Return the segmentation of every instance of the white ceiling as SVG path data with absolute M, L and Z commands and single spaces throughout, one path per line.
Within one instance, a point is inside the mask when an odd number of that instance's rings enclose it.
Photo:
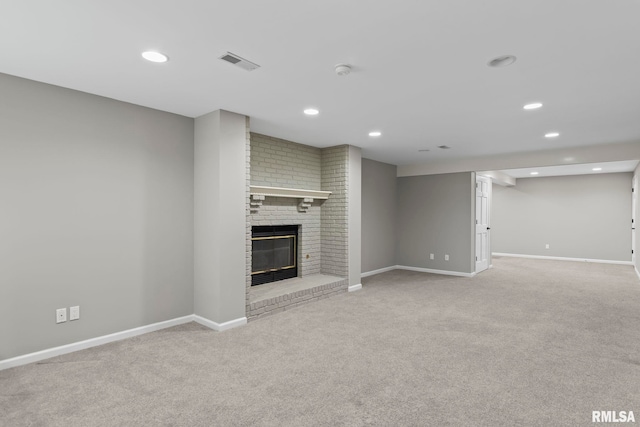
M 640 163 L 636 160 L 629 161 L 607 162 L 595 163 L 541 167 L 524 168 L 503 170 L 499 171 L 515 178 L 531 178 L 556 176 L 579 175 L 593 174 L 612 173 L 633 172 Z M 602 170 L 596 171 L 592 170 L 599 167 Z M 537 175 L 532 175 L 531 172 L 537 172 Z
M 640 24 L 640 0 L 544 0 L 527 2 L 508 0 L 395 1 L 327 0 L 312 2 L 289 0 L 270 2 L 259 0 L 111 0 L 24 0 L 3 2 L 0 15 L 0 72 L 6 73 L 193 117 L 221 108 L 250 116 L 253 131 L 320 147 L 346 143 L 362 147 L 367 158 L 403 165 L 544 150 L 574 148 L 640 140 Z M 250 73 L 217 59 L 228 50 L 262 66 Z M 140 57 L 141 51 L 154 48 L 171 56 L 167 64 L 151 64 Z M 518 56 L 516 64 L 506 68 L 488 68 L 487 61 L 504 53 Z M 339 78 L 333 71 L 334 65 L 343 62 L 354 66 L 351 75 Z M 522 105 L 536 100 L 545 103 L 541 110 L 523 112 Z M 317 117 L 304 117 L 302 110 L 313 105 L 321 111 Z M 551 130 L 562 132 L 559 138 L 547 139 L 542 135 Z M 370 130 L 382 130 L 383 136 L 374 139 L 367 135 Z M 451 150 L 435 148 L 445 143 Z

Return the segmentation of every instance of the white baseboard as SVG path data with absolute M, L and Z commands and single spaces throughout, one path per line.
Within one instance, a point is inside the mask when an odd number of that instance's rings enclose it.
M 111 334 L 44 350 L 4 360 L 0 360 L 0 371 L 6 369 L 23 365 L 65 354 L 101 345 L 148 333 L 194 321 L 216 331 L 223 331 L 247 324 L 247 318 L 245 317 L 221 323 L 214 322 L 197 315 L 193 314 L 187 316 L 156 323 Z
M 361 278 L 363 278 L 382 273 L 398 269 L 405 270 L 421 272 L 462 277 L 473 277 L 477 274 L 475 272 L 471 273 L 458 272 L 454 271 L 440 270 L 426 268 L 405 266 L 399 265 L 391 266 L 367 272 L 361 274 Z
M 515 254 L 505 253 L 497 253 L 493 252 L 492 256 L 512 257 L 534 259 L 556 260 L 563 261 L 585 262 L 596 263 L 600 263 L 622 265 L 634 265 L 631 261 L 602 260 L 596 259 L 575 258 L 563 257 L 542 256 L 534 255 Z
M 362 289 L 362 284 L 359 283 L 359 284 L 349 286 L 348 288 L 348 292 L 352 292 L 357 291 Z
M 460 272 L 454 271 L 439 270 L 426 268 L 414 267 L 399 265 L 395 267 L 398 269 L 436 274 L 463 277 L 473 277 L 477 274 L 475 272 L 471 273 Z
M 127 330 L 77 342 L 40 351 L 4 360 L 0 360 L 0 370 L 11 368 L 39 361 L 61 355 L 85 349 L 109 343 L 175 326 L 194 321 L 194 314 L 182 317 L 173 319 Z
M 362 273 L 361 274 L 361 278 L 363 278 L 393 270 L 397 269 L 397 265 L 392 265 L 394 266 L 391 266 L 375 270 Z
M 634 269 L 639 279 L 640 279 L 640 273 L 635 265 L 634 264 Z
M 240 326 L 247 324 L 247 318 L 245 317 L 240 318 L 225 322 L 221 323 L 218 323 L 205 318 L 194 314 L 193 316 L 193 320 L 198 323 L 209 328 L 219 332 L 234 328 Z

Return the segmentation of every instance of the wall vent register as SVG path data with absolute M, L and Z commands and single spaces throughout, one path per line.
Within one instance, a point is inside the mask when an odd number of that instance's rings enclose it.
M 225 54 L 218 58 L 243 69 L 247 71 L 253 71 L 261 66 L 230 52 L 228 52 Z

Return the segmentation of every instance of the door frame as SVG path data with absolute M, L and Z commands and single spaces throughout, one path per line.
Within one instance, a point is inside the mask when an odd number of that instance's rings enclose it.
M 632 218 L 631 223 L 632 255 L 631 259 L 633 264 L 635 265 L 636 257 L 636 222 L 637 201 L 638 181 L 638 177 L 635 173 L 632 179 Z
M 477 240 L 478 236 L 478 220 L 479 222 L 478 213 L 479 211 L 476 205 L 475 214 L 474 245 L 474 257 L 475 261 L 474 270 L 476 274 L 491 267 L 491 216 L 492 182 L 490 177 L 479 175 L 476 173 L 475 200 L 477 204 L 478 183 L 481 181 L 487 183 L 487 212 L 486 237 L 486 251 L 487 263 L 486 267 L 479 269 L 477 260 L 478 258 L 478 244 Z

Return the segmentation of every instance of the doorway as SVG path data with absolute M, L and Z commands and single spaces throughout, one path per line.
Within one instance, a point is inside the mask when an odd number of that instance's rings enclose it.
M 482 176 L 476 175 L 476 196 L 475 243 L 476 247 L 475 252 L 475 258 L 476 262 L 475 269 L 476 274 L 489 268 L 490 253 L 490 217 L 491 195 L 492 183 L 490 178 Z
M 636 254 L 636 220 L 637 200 L 638 180 L 638 176 L 634 174 L 632 184 L 632 218 L 631 222 L 632 236 L 632 262 L 635 266 Z

